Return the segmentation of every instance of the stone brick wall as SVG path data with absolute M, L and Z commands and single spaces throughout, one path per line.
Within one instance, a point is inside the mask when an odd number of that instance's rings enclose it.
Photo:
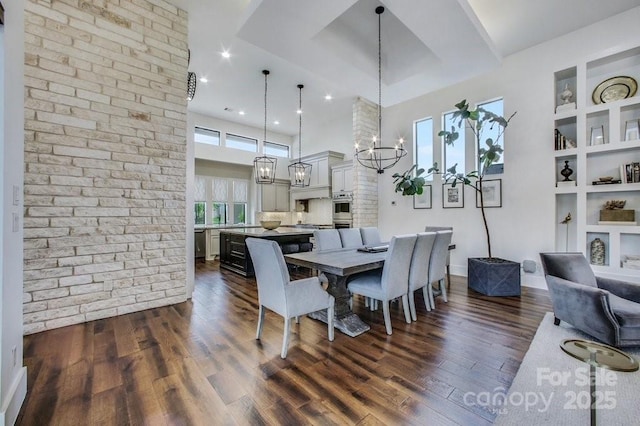
M 354 188 L 353 211 L 353 227 L 378 226 L 378 176 L 376 171 L 362 166 L 354 158 Z M 354 146 L 356 142 L 362 147 L 371 140 L 373 136 L 377 134 L 378 118 L 377 105 L 361 98 L 357 98 L 353 105 L 353 128 Z
M 27 0 L 25 7 L 25 188 L 24 208 L 24 330 L 27 334 L 72 324 L 180 302 L 186 300 L 186 246 L 185 237 L 187 14 L 162 0 Z

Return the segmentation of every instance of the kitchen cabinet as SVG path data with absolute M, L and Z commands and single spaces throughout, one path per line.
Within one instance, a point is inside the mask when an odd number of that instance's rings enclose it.
M 285 212 L 290 210 L 290 197 L 289 192 L 290 186 L 288 181 L 284 182 L 276 182 L 273 184 L 265 184 L 261 185 L 261 212 Z
M 216 256 L 220 256 L 220 231 L 216 229 L 206 229 L 206 260 L 215 260 Z
M 349 192 L 353 192 L 353 165 L 351 161 L 349 162 L 337 165 L 332 168 L 332 193 Z
M 312 168 L 311 172 L 310 183 L 309 187 L 291 187 L 291 199 L 296 200 L 318 198 L 331 198 L 332 172 L 332 167 L 344 160 L 344 154 L 332 151 L 325 151 L 319 153 L 302 157 L 301 160 L 306 163 L 311 164 Z

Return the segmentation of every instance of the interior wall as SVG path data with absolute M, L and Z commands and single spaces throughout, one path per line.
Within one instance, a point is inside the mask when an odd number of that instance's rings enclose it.
M 505 116 L 518 111 L 505 133 L 505 173 L 494 177 L 502 179 L 502 208 L 487 209 L 488 220 L 491 231 L 493 255 L 520 262 L 526 259 L 535 260 L 538 266 L 536 274 L 523 274 L 523 285 L 545 287 L 539 260 L 540 252 L 554 249 L 555 233 L 554 185 L 556 173 L 555 168 L 553 134 L 554 95 L 553 73 L 589 58 L 604 55 L 609 50 L 636 46 L 640 44 L 640 32 L 636 31 L 640 8 L 636 8 L 562 37 L 505 58 L 500 68 L 485 75 L 386 109 L 383 113 L 383 138 L 402 136 L 412 141 L 412 122 L 430 116 L 434 118 L 434 142 L 438 140 L 437 133 L 441 128 L 441 113 L 454 109 L 454 104 L 465 98 L 473 105 L 488 99 L 504 96 Z M 469 187 L 465 189 L 464 208 L 442 209 L 442 182 L 436 178 L 433 182 L 433 209 L 413 209 L 413 197 L 403 197 L 394 192 L 392 173 L 406 171 L 413 163 L 413 148 L 408 143 L 409 155 L 391 170 L 380 176 L 378 186 L 380 196 L 379 213 L 379 225 L 383 233 L 389 235 L 420 231 L 426 225 L 448 225 L 454 227 L 453 241 L 457 247 L 451 254 L 452 273 L 466 275 L 466 258 L 486 256 L 486 244 L 480 211 L 475 206 L 475 195 Z M 441 153 L 437 149 L 433 158 L 441 158 Z
M 23 227 L 22 217 L 23 205 L 23 190 L 24 94 L 24 5 L 22 0 L 14 0 L 10 2 L 3 2 L 5 25 L 0 25 L 0 142 L 0 189 L 2 196 L 0 239 L 0 284 L 2 299 L 0 307 L 0 424 L 10 425 L 14 423 L 26 394 L 27 380 L 26 367 L 23 367 L 23 325 L 22 321 Z

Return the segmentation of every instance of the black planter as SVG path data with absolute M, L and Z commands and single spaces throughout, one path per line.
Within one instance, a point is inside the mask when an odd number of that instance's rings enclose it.
M 519 296 L 521 293 L 520 278 L 520 264 L 515 262 L 498 258 L 468 258 L 468 287 L 482 294 L 489 296 Z

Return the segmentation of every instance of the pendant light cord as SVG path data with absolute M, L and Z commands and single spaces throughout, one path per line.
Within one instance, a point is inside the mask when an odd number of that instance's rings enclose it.
M 299 112 L 300 110 L 299 117 L 299 158 L 298 162 L 301 163 L 301 154 L 302 132 L 302 88 L 305 87 L 301 84 L 300 83 L 297 87 L 299 88 Z
M 267 142 L 267 89 L 268 91 L 267 76 L 269 75 L 269 71 L 267 70 L 263 70 L 263 72 L 265 80 L 264 87 L 265 87 L 264 94 L 264 112 L 265 110 L 264 119 L 264 135 L 263 144 Z M 263 146 L 263 151 L 264 149 L 264 144 Z M 266 152 L 265 155 L 266 157 Z
M 382 10 L 378 13 L 379 22 L 378 41 L 378 87 L 379 91 L 378 96 L 378 138 L 380 141 L 380 146 L 382 146 L 381 141 L 381 123 L 382 119 L 381 112 L 381 74 L 382 76 L 381 69 L 381 15 L 384 11 L 384 8 L 381 7 Z M 378 12 L 378 9 L 375 10 Z

